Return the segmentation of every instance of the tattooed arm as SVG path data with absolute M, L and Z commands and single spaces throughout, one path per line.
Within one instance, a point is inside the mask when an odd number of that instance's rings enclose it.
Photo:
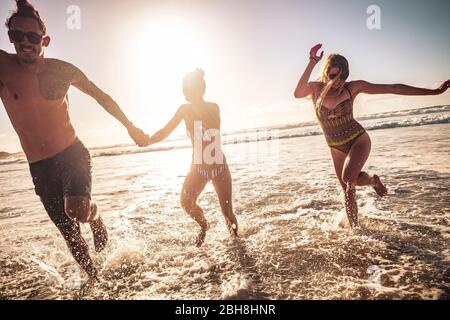
M 93 98 L 110 114 L 114 117 L 127 129 L 129 134 L 136 144 L 140 146 L 144 145 L 148 137 L 141 129 L 136 128 L 126 116 L 116 102 L 107 94 L 99 88 L 91 81 L 87 77 L 84 73 L 73 65 L 68 65 L 71 67 L 66 72 L 71 72 L 71 84 L 80 90 Z

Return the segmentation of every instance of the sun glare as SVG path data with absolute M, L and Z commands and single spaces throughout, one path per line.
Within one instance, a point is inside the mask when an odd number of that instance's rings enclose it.
M 163 19 L 148 24 L 142 28 L 133 41 L 133 70 L 135 77 L 135 81 L 140 84 L 144 84 L 147 89 L 155 98 L 159 97 L 167 101 L 169 97 L 180 96 L 174 89 L 180 93 L 181 81 L 184 74 L 197 68 L 205 68 L 208 62 L 206 54 L 202 44 L 201 34 L 199 34 L 188 25 L 174 19 Z M 154 91 L 147 88 L 156 88 Z

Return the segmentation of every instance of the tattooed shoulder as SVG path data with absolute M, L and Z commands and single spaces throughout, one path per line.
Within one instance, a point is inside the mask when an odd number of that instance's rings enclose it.
M 61 60 L 53 59 L 49 59 L 48 63 L 49 71 L 61 79 L 67 81 L 72 81 L 75 75 L 76 71 L 76 67 L 69 63 Z
M 51 59 L 46 60 L 47 65 L 47 69 L 43 72 L 38 75 L 40 89 L 41 93 L 45 99 L 50 100 L 58 100 L 64 98 L 67 94 L 69 88 L 75 74 L 75 68 L 70 64 L 61 60 Z

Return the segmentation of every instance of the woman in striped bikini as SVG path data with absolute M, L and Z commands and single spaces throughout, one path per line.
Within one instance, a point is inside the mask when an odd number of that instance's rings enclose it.
M 203 97 L 206 89 L 203 70 L 199 69 L 189 73 L 183 79 L 183 92 L 188 103 L 181 106 L 173 117 L 163 129 L 155 133 L 147 142 L 147 146 L 165 140 L 184 119 L 186 125 L 187 133 L 191 141 L 193 148 L 192 163 L 190 171 L 185 179 L 181 195 L 181 207 L 200 225 L 201 229 L 196 242 L 196 246 L 201 246 L 204 242 L 208 225 L 202 209 L 197 205 L 197 200 L 207 183 L 211 180 L 219 199 L 220 206 L 230 232 L 233 236 L 237 236 L 238 228 L 237 220 L 233 212 L 232 201 L 232 178 L 226 160 L 221 148 L 220 131 L 220 110 L 217 104 L 204 101 Z
M 434 90 L 414 87 L 401 84 L 373 84 L 362 80 L 346 82 L 349 75 L 349 68 L 347 60 L 342 56 L 335 53 L 328 56 L 323 67 L 321 78 L 316 82 L 309 82 L 312 70 L 323 57 L 323 52 L 318 56 L 318 52 L 322 45 L 318 44 L 311 49 L 309 63 L 297 86 L 294 94 L 297 99 L 311 96 L 314 103 L 316 114 L 323 131 L 326 141 L 330 149 L 336 174 L 345 194 L 345 208 L 351 228 L 358 226 L 358 210 L 356 200 L 356 186 L 372 186 L 380 197 L 387 195 L 387 190 L 377 175 L 372 175 L 362 170 L 371 150 L 371 140 L 365 129 L 353 118 L 353 100 L 359 93 L 374 94 L 422 95 L 437 95 L 446 91 L 450 84 L 449 79 L 439 88 Z

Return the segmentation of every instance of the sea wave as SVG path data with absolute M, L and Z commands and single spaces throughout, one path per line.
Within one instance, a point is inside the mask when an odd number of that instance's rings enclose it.
M 22 158 L 8 158 L 5 160 L 0 160 L 0 165 L 20 164 L 27 163 L 27 161 L 25 157 L 20 157 Z
M 382 129 L 386 129 L 450 123 L 450 105 L 442 105 L 415 109 L 404 110 L 380 113 L 371 115 L 361 116 L 357 118 L 367 131 Z M 322 131 L 316 120 L 294 124 L 242 130 L 233 132 L 224 133 L 222 139 L 224 145 L 236 144 L 284 139 L 321 135 Z M 93 157 L 104 157 L 143 153 L 167 151 L 177 149 L 184 149 L 190 147 L 190 142 L 185 138 L 183 139 L 175 139 L 164 143 L 162 147 L 154 148 L 143 148 L 139 149 L 132 145 L 121 145 L 90 148 L 91 153 Z M 5 165 L 19 163 L 27 163 L 22 153 L 18 154 L 9 154 L 5 152 L 0 152 L 0 165 Z
M 304 137 L 322 135 L 322 131 L 317 123 L 314 125 L 296 129 L 289 128 L 289 130 L 277 129 L 260 130 L 237 135 L 225 135 L 222 139 L 223 145 L 227 145 L 256 142 Z M 387 129 L 409 127 L 430 125 L 437 124 L 446 124 L 450 123 L 450 114 L 443 114 L 425 114 L 424 116 L 398 119 L 378 120 L 381 118 L 370 117 L 369 120 L 360 120 L 365 129 L 368 131 L 383 129 Z M 121 155 L 152 152 L 167 151 L 177 149 L 184 149 L 190 147 L 190 143 L 187 139 L 185 144 L 179 144 L 175 146 L 170 146 L 159 148 L 148 148 L 140 149 L 134 148 L 120 149 L 116 149 L 94 153 L 93 156 L 95 157 L 116 156 Z M 402 116 L 406 116 L 403 112 L 398 114 Z

